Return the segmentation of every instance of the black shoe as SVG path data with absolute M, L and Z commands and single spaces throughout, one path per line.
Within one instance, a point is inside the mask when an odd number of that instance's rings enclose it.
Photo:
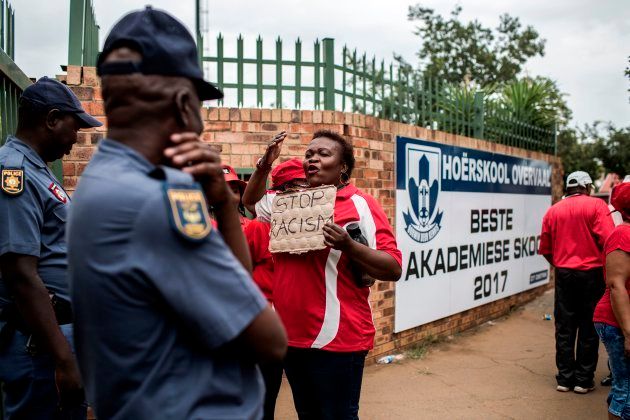
M 601 380 L 601 383 L 600 381 L 601 386 L 611 386 L 612 382 L 612 375 L 610 372 L 608 375 Z

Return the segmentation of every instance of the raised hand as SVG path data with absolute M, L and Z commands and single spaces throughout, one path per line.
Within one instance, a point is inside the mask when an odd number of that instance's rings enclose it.
M 273 163 L 280 155 L 282 147 L 282 144 L 287 135 L 286 131 L 282 131 L 274 136 L 272 140 L 269 144 L 261 160 L 261 164 L 270 168 Z

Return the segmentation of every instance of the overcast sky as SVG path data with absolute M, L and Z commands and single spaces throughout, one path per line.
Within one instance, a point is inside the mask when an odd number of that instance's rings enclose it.
M 499 14 L 507 13 L 520 18 L 523 25 L 533 25 L 547 42 L 545 57 L 530 60 L 525 67 L 528 74 L 548 76 L 557 81 L 562 91 L 566 92 L 569 105 L 574 114 L 573 123 L 581 125 L 596 120 L 610 120 L 619 126 L 630 126 L 629 81 L 622 75 L 630 53 L 630 6 L 627 0 L 476 0 L 472 1 L 426 0 L 421 3 L 444 15 L 448 14 L 456 3 L 463 7 L 462 19 L 477 19 L 486 25 L 497 26 Z M 226 1 L 202 0 L 207 10 L 207 44 L 214 48 L 216 35 L 220 32 L 224 34 L 227 48 L 240 32 L 246 40 L 246 53 L 254 50 L 255 37 L 259 34 L 270 45 L 278 35 L 290 46 L 297 37 L 302 38 L 304 55 L 310 58 L 310 47 L 316 38 L 333 37 L 337 47 L 345 45 L 389 62 L 394 52 L 400 54 L 409 62 L 416 64 L 416 54 L 422 42 L 413 34 L 414 23 L 407 20 L 408 5 L 415 3 L 408 0 L 332 0 L 304 1 L 274 0 L 258 1 L 230 0 Z M 60 74 L 60 65 L 67 63 L 68 48 L 69 0 L 11 0 L 16 16 L 16 63 L 31 77 Z M 101 43 L 113 24 L 127 11 L 144 7 L 148 2 L 173 14 L 194 30 L 194 0 L 94 0 L 97 19 L 101 29 Z

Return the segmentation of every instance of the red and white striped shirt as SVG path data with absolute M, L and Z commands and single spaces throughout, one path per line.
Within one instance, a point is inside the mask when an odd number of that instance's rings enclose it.
M 273 254 L 275 262 L 273 299 L 275 307 L 283 322 L 288 334 L 289 346 L 301 348 L 315 348 L 339 352 L 371 350 L 375 332 L 369 300 L 370 288 L 358 287 L 353 278 L 350 261 L 347 256 L 338 250 L 328 248 L 298 255 L 283 253 Z M 334 222 L 344 228 L 348 223 L 357 222 L 370 247 L 388 253 L 400 264 L 402 260 L 401 252 L 397 248 L 395 237 L 386 215 L 373 197 L 360 191 L 352 184 L 337 191 L 334 213 Z M 257 215 L 264 220 L 269 220 L 273 193 L 265 195 L 256 207 Z

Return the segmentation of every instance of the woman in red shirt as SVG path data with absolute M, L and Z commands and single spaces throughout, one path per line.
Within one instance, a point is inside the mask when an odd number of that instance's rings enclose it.
M 617 226 L 611 235 L 607 239 L 604 247 L 606 283 L 607 288 L 604 295 L 595 308 L 594 317 L 595 327 L 607 350 L 613 379 L 608 399 L 609 405 L 609 418 L 630 418 L 630 287 L 630 183 L 622 183 L 615 187 L 611 196 L 611 205 L 622 215 L 623 223 Z
M 335 223 L 326 225 L 323 233 L 327 248 L 298 255 L 283 253 L 275 253 L 273 303 L 284 324 L 289 338 L 289 348 L 284 366 L 292 390 L 295 406 L 300 419 L 357 419 L 364 361 L 368 351 L 372 348 L 375 331 L 369 301 L 370 288 L 362 285 L 355 274 L 357 269 L 378 280 L 397 281 L 401 273 L 401 255 L 387 217 L 376 200 L 349 183 L 355 161 L 352 146 L 342 136 L 330 131 L 320 131 L 315 134 L 304 155 L 303 167 L 309 186 L 336 185 L 337 191 L 334 213 Z M 254 202 L 258 218 L 269 220 L 274 192 L 264 194 L 264 182 L 273 162 L 279 155 L 285 133 L 281 133 L 272 142 L 259 162 L 243 197 L 243 203 L 251 206 Z M 352 239 L 344 228 L 351 223 L 358 223 L 368 245 L 364 245 Z
M 244 231 L 249 248 L 253 268 L 252 277 L 270 303 L 273 304 L 272 292 L 273 288 L 274 263 L 269 249 L 270 223 L 254 219 L 245 227 Z M 271 191 L 278 192 L 293 188 L 305 187 L 306 183 L 301 160 L 297 159 L 291 159 L 275 167 L 271 174 L 272 186 Z M 264 415 L 262 420 L 273 420 L 277 396 L 281 385 L 283 366 L 281 362 L 279 363 L 259 364 L 265 385 Z

